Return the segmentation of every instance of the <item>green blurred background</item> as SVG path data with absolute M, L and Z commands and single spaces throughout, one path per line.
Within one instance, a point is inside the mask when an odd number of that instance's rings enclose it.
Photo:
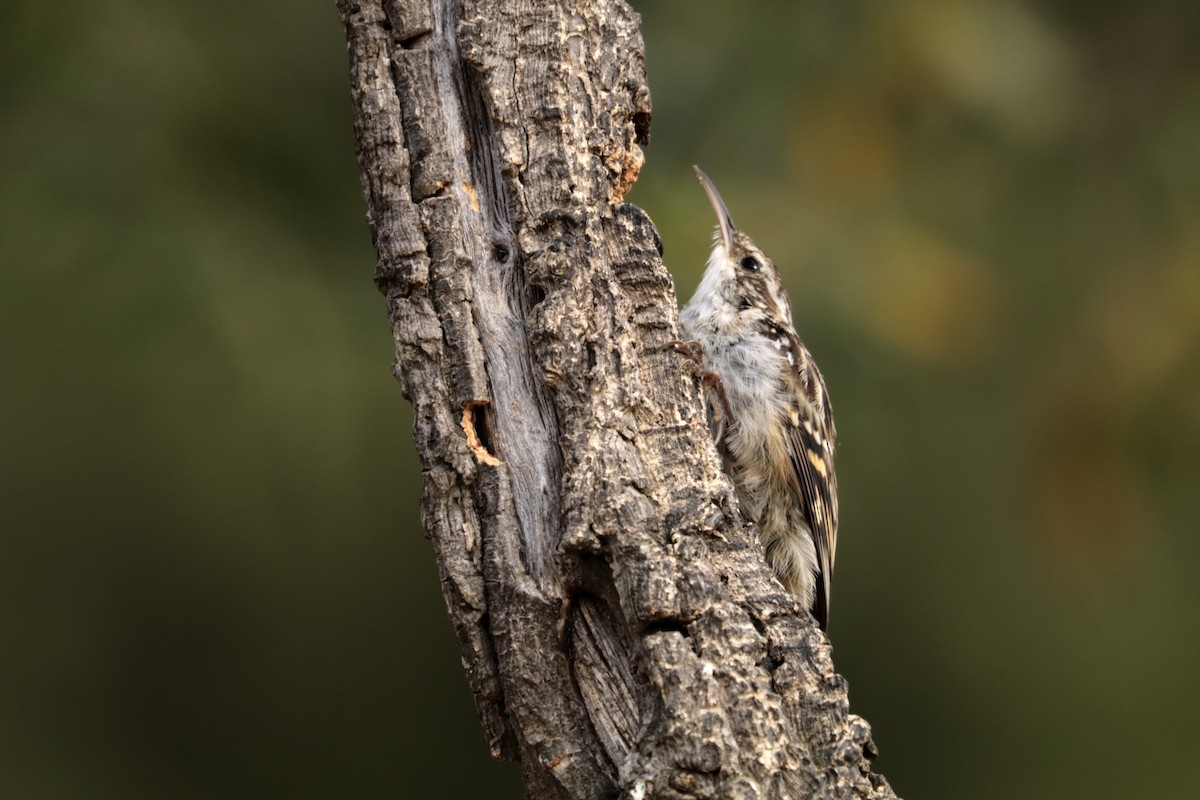
M 832 627 L 837 667 L 850 679 L 853 709 L 873 722 L 883 772 L 904 797 L 1189 797 L 1200 695 L 1200 560 L 1200 9 L 1196 2 L 834 1 L 802 3 L 643 1 L 644 29 L 655 116 L 646 169 L 630 197 L 654 217 L 684 300 L 697 283 L 714 221 L 689 166 L 704 165 L 740 222 L 782 266 L 802 333 L 823 366 L 838 414 L 843 519 Z M 342 30 L 328 2 L 8 2 L 0 7 L 0 487 L 0 795 L 6 798 L 519 797 L 518 770 L 487 758 L 421 527 L 409 411 L 389 373 L 391 348 L 358 186 Z

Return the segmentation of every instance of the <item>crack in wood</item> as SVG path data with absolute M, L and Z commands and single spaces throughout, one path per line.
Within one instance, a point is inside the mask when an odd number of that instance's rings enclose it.
M 486 414 L 488 406 L 487 402 L 475 402 L 464 406 L 461 426 L 467 437 L 468 446 L 478 462 L 491 466 L 498 466 L 503 462 L 491 452 L 491 435 L 488 429 Z

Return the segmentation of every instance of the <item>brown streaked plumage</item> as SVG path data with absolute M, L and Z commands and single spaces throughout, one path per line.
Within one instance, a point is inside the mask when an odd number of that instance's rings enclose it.
M 744 513 L 758 524 L 766 556 L 781 582 L 809 607 L 822 629 L 827 628 L 832 570 L 835 558 L 838 508 L 834 464 L 835 430 L 824 380 L 793 327 L 790 303 L 773 262 L 737 227 L 711 181 L 697 166 L 696 170 L 718 220 L 713 250 L 699 288 L 680 314 L 685 336 L 701 345 L 704 367 L 719 377 L 721 402 L 713 411 L 720 448 Z

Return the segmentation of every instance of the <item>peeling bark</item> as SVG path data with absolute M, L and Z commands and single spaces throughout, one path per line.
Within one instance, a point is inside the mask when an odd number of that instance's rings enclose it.
M 434 547 L 445 597 L 491 752 L 521 762 L 530 798 L 895 798 L 885 780 L 869 770 L 874 748 L 866 722 L 849 713 L 844 680 L 834 672 L 828 641 L 766 566 L 752 528 L 743 522 L 708 431 L 699 387 L 666 343 L 678 337 L 676 299 L 653 225 L 641 210 L 621 201 L 641 166 L 651 118 L 638 17 L 622 0 L 339 0 L 348 38 L 359 162 L 378 261 L 374 280 L 385 296 L 396 345 L 395 373 L 414 410 L 414 438 L 424 468 L 423 523 Z

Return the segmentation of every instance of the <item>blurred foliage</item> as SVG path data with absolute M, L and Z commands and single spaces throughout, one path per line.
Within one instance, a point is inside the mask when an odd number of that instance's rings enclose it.
M 1188 796 L 1191 734 L 1200 705 L 1200 591 L 1195 580 L 1200 493 L 1200 5 L 1168 0 L 1137 3 L 995 0 L 789 3 L 640 1 L 655 116 L 646 169 L 630 197 L 656 219 L 684 300 L 699 280 L 713 221 L 688 165 L 703 164 L 740 222 L 783 267 L 801 331 L 825 370 L 838 416 L 843 520 L 832 630 L 837 666 L 851 680 L 853 708 L 873 722 L 883 771 L 903 796 Z M 0 8 L 0 297 L 2 526 L 0 576 L 0 796 L 19 798 L 520 796 L 517 769 L 488 761 L 417 514 L 420 473 L 408 434 L 409 412 L 389 374 L 390 347 L 357 180 L 342 31 L 330 3 L 17 2 Z

